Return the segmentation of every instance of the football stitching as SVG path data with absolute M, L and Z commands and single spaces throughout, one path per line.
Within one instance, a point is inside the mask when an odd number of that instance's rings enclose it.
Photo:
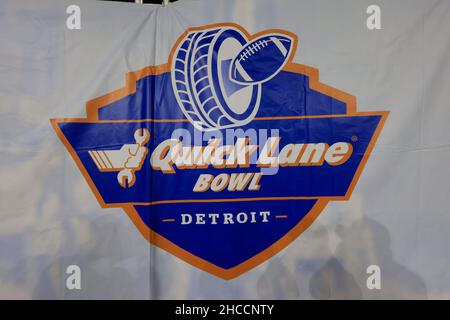
M 252 44 L 251 42 L 244 52 L 241 53 L 238 60 L 240 61 L 244 61 L 249 58 L 256 53 L 268 45 L 268 42 L 272 42 L 272 40 L 261 39 Z
M 253 42 L 247 43 L 243 52 L 241 52 L 235 60 L 235 65 L 231 71 L 230 76 L 238 81 L 238 75 L 244 78 L 245 82 L 251 82 L 252 78 L 248 76 L 251 79 L 245 79 L 245 75 L 242 74 L 242 72 L 246 72 L 241 63 L 249 59 L 259 51 L 271 44 L 275 45 L 286 60 L 291 50 L 291 46 L 290 44 L 292 40 L 288 38 L 282 37 L 275 35 L 270 35 L 260 39 Z M 242 70 L 241 71 L 235 66 L 240 65 Z M 284 60 L 283 64 L 286 62 Z

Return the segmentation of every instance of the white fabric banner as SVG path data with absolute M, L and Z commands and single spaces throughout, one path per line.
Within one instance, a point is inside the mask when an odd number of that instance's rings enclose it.
M 450 238 L 450 147 L 450 89 L 450 1 L 397 0 L 393 1 L 325 0 L 181 0 L 166 6 L 97 1 L 24 1 L 2 0 L 0 7 L 0 181 L 0 298 L 51 299 L 116 299 L 383 299 L 450 298 L 450 257 L 446 251 Z M 286 246 L 232 276 L 214 271 L 219 263 L 208 261 L 205 267 L 194 258 L 183 258 L 178 250 L 153 245 L 137 230 L 139 226 L 119 207 L 102 208 L 91 187 L 50 123 L 50 119 L 86 118 L 86 102 L 125 88 L 127 73 L 146 70 L 158 75 L 158 70 L 144 68 L 168 64 L 171 50 L 187 29 L 222 23 L 237 24 L 251 36 L 269 30 L 285 30 L 299 39 L 290 63 L 317 68 L 320 82 L 357 98 L 357 112 L 390 112 L 350 197 L 344 201 L 330 201 L 313 223 Z M 77 18 L 69 8 L 72 4 L 80 9 L 80 28 L 69 29 Z M 80 288 L 75 287 L 79 270 Z

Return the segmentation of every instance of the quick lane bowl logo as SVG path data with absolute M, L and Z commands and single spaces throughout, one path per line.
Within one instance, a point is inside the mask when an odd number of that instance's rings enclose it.
M 148 241 L 199 268 L 224 279 L 232 279 L 259 265 L 283 249 L 309 227 L 331 200 L 348 200 L 375 144 L 389 112 L 357 112 L 355 97 L 319 82 L 317 69 L 292 62 L 298 39 L 294 34 L 281 30 L 268 30 L 251 36 L 239 25 L 226 23 L 188 29 L 174 45 L 167 64 L 147 67 L 127 74 L 125 87 L 87 102 L 87 119 L 51 119 L 52 125 L 78 166 L 102 207 L 121 207 Z

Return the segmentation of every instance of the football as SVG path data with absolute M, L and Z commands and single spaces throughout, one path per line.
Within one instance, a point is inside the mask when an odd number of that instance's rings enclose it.
M 230 71 L 230 79 L 235 82 L 241 84 L 255 84 L 262 83 L 269 80 L 277 74 L 284 66 L 290 54 L 293 42 L 293 39 L 283 34 L 269 34 L 258 38 L 246 44 L 232 61 Z

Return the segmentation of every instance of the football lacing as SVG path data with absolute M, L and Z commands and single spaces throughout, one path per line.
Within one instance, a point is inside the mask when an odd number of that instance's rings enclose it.
M 243 52 L 241 54 L 239 57 L 239 60 L 244 61 L 251 56 L 260 50 L 268 45 L 268 41 L 264 39 L 262 39 L 257 41 L 251 45 Z

